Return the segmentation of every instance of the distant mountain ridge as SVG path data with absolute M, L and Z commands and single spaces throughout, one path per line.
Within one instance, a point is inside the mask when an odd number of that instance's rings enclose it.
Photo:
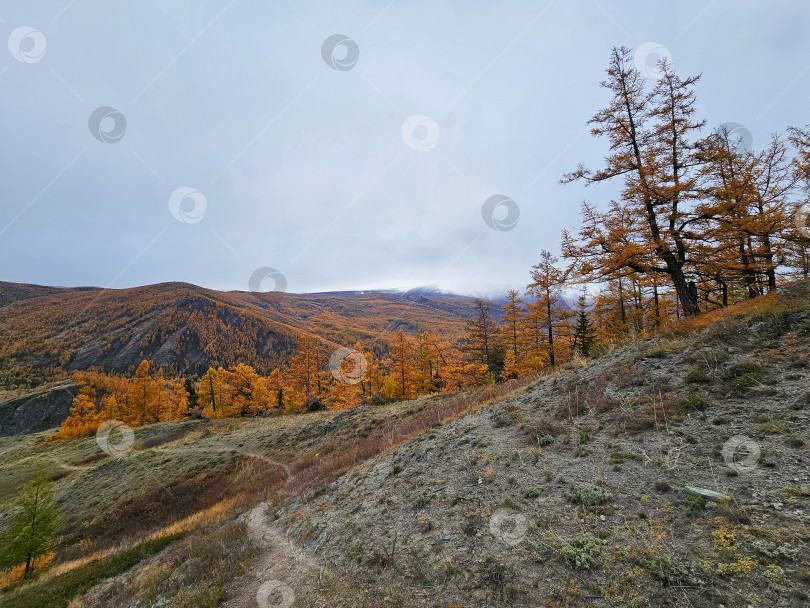
M 51 379 L 55 370 L 84 370 L 96 366 L 108 371 L 129 372 L 144 358 L 174 373 L 198 373 L 212 365 L 225 366 L 246 363 L 265 373 L 282 363 L 293 351 L 296 339 L 305 334 L 330 347 L 352 346 L 359 341 L 379 354 L 386 352 L 390 338 L 400 329 L 410 333 L 428 331 L 451 341 L 461 336 L 468 319 L 475 315 L 475 298 L 415 288 L 401 293 L 382 291 L 334 292 L 307 294 L 269 292 L 217 291 L 186 283 L 174 282 L 123 289 L 105 289 L 92 287 L 66 288 L 0 282 L 0 383 L 19 383 L 20 377 L 32 384 Z M 496 314 L 500 306 L 492 301 Z

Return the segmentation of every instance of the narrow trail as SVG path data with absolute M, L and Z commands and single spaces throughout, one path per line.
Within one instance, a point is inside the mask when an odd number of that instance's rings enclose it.
M 257 554 L 247 572 L 236 580 L 229 590 L 231 598 L 222 604 L 223 608 L 285 608 L 289 608 L 305 589 L 311 589 L 313 582 L 319 580 L 323 572 L 321 565 L 310 556 L 295 545 L 284 533 L 280 527 L 273 523 L 267 513 L 268 503 L 262 502 L 242 516 L 247 524 L 249 537 L 258 547 Z M 267 595 L 266 589 L 273 589 L 277 592 Z M 303 605 L 299 602 L 295 605 Z
M 283 470 L 285 474 L 285 479 L 289 479 L 293 474 L 292 470 L 288 464 L 272 459 L 265 455 L 246 451 L 231 447 L 219 448 L 202 448 L 189 444 L 179 444 L 175 445 L 162 446 L 158 449 L 165 452 L 198 454 L 202 452 L 213 453 L 220 453 L 224 451 L 235 452 L 245 456 L 257 459 L 279 468 Z

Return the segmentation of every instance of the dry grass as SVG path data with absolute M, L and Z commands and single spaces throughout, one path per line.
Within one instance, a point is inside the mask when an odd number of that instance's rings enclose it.
M 537 382 L 539 378 L 528 378 L 490 387 L 485 387 L 448 396 L 443 395 L 430 400 L 427 406 L 400 418 L 389 418 L 387 425 L 373 430 L 366 436 L 345 447 L 338 453 L 325 456 L 321 454 L 305 456 L 294 464 L 294 473 L 275 496 L 276 501 L 281 502 L 293 496 L 301 495 L 305 492 L 317 491 L 350 469 L 402 443 L 408 439 L 435 426 L 447 423 L 471 412 L 487 404 L 521 392 Z
M 25 568 L 23 563 L 0 576 L 0 590 L 12 587 L 16 585 L 22 581 Z M 33 565 L 34 571 L 40 570 L 48 566 L 49 563 L 53 560 L 54 554 L 50 553 L 34 560 Z

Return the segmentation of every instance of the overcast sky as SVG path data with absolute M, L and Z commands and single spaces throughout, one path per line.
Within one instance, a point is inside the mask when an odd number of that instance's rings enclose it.
M 185 281 L 217 289 L 247 289 L 257 268 L 277 268 L 284 281 L 264 280 L 262 290 L 282 285 L 294 292 L 394 287 L 436 284 L 452 290 L 487 292 L 496 286 L 524 286 L 542 247 L 558 252 L 560 231 L 577 223 L 580 201 L 608 202 L 612 190 L 559 184 L 559 177 L 582 161 L 597 167 L 606 147 L 586 134 L 586 122 L 608 99 L 599 85 L 612 45 L 628 45 L 648 71 L 659 54 L 669 54 L 679 75 L 704 74 L 697 88 L 701 114 L 713 125 L 734 121 L 750 131 L 755 148 L 765 143 L 771 132 L 810 122 L 810 3 L 803 1 L 575 1 L 387 0 L 347 2 L 294 0 L 162 1 L 56 0 L 0 3 L 0 29 L 9 45 L 0 48 L 0 280 L 67 286 L 125 287 L 167 281 Z M 493 218 L 487 224 L 481 210 L 492 196 Z

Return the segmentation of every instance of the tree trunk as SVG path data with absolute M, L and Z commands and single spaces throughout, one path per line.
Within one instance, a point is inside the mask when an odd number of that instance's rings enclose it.
M 30 540 L 23 577 L 24 578 L 28 577 L 32 569 L 32 559 L 33 547 L 32 547 L 35 529 L 36 516 L 37 512 L 38 502 L 39 485 L 36 486 L 35 498 L 33 510 L 32 519 L 30 530 Z
M 548 328 L 548 336 L 550 359 L 550 364 L 553 368 L 555 365 L 554 341 L 553 332 L 553 326 L 550 293 L 547 300 Z
M 682 267 L 677 261 L 671 252 L 667 252 L 663 257 L 667 265 L 668 273 L 672 280 L 680 301 L 683 312 L 685 316 L 694 316 L 700 314 L 697 291 L 693 282 L 687 282 Z

